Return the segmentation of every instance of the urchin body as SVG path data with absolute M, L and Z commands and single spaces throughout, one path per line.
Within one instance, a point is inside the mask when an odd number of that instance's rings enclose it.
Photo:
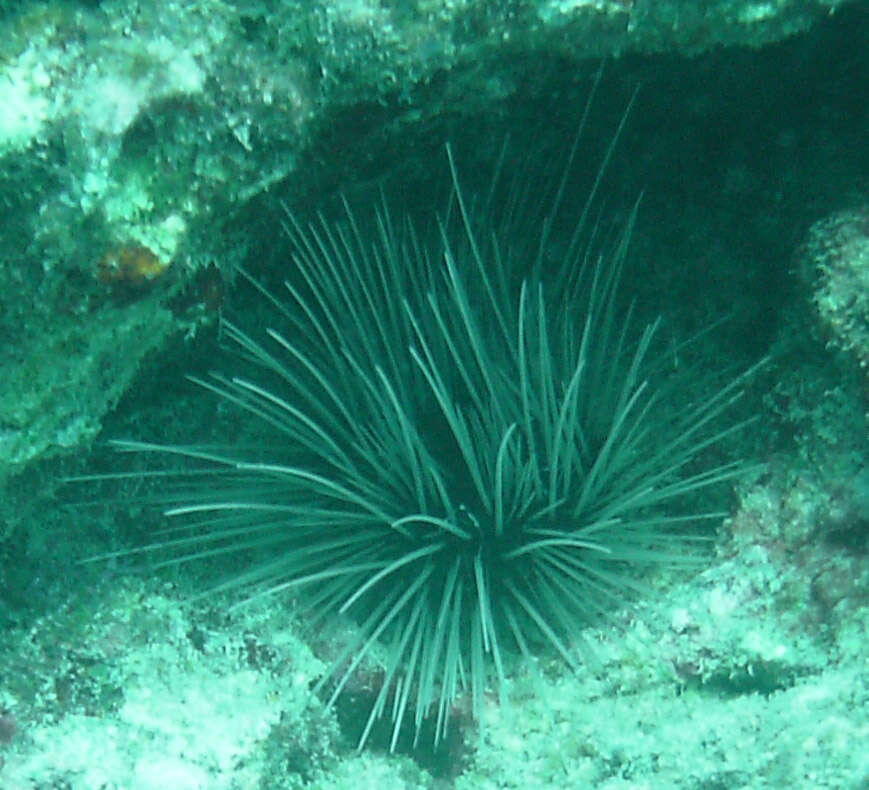
M 618 296 L 632 219 L 607 249 L 590 251 L 578 229 L 556 268 L 544 263 L 552 219 L 544 216 L 533 238 L 518 238 L 502 220 L 466 201 L 450 155 L 454 192 L 439 221 L 439 232 L 425 239 L 383 207 L 373 227 L 361 227 L 348 206 L 343 221 L 303 224 L 288 214 L 285 228 L 292 241 L 293 271 L 282 294 L 270 293 L 250 279 L 274 311 L 276 323 L 259 335 L 226 321 L 222 331 L 248 361 L 245 376 L 216 375 L 200 383 L 259 420 L 275 440 L 263 455 L 128 443 L 126 448 L 173 452 L 202 462 L 194 479 L 207 481 L 182 490 L 167 512 L 200 522 L 197 536 L 176 541 L 182 559 L 267 548 L 269 556 L 230 578 L 246 597 L 296 590 L 315 615 L 347 613 L 358 623 L 357 636 L 332 666 L 333 701 L 377 642 L 387 647 L 382 684 L 360 741 L 384 712 L 393 717 L 393 746 L 402 723 L 411 716 L 416 727 L 433 714 L 437 739 L 446 731 L 449 710 L 460 694 L 469 690 L 474 716 L 480 718 L 484 691 L 492 682 L 504 691 L 506 655 L 531 655 L 543 644 L 574 666 L 579 631 L 635 588 L 637 567 L 678 561 L 685 520 L 703 516 L 672 509 L 681 497 L 734 475 L 734 465 L 684 473 L 686 466 L 726 431 L 712 427 L 736 394 L 737 381 L 677 415 L 661 419 L 658 406 L 672 384 L 661 384 L 654 348 L 656 324 L 636 328 Z

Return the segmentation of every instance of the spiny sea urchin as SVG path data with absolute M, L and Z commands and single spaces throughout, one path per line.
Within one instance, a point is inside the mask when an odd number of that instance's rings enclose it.
M 411 715 L 418 735 L 423 719 L 434 715 L 436 740 L 446 733 L 450 709 L 463 689 L 469 690 L 473 715 L 481 717 L 484 691 L 493 682 L 504 695 L 507 655 L 527 656 L 546 645 L 573 667 L 581 629 L 638 587 L 637 568 L 681 561 L 687 523 L 710 515 L 669 507 L 692 493 L 734 476 L 738 463 L 697 470 L 693 463 L 700 453 L 739 426 L 720 427 L 718 418 L 739 394 L 741 377 L 680 412 L 662 407 L 679 382 L 664 376 L 655 348 L 657 323 L 639 327 L 617 297 L 635 213 L 610 244 L 589 243 L 588 212 L 596 188 L 553 266 L 549 238 L 566 186 L 562 180 L 547 212 L 529 232 L 517 199 L 498 211 L 486 197 L 469 202 L 448 149 L 453 189 L 435 232 L 426 236 L 382 205 L 371 228 L 348 207 L 337 223 L 320 217 L 307 225 L 288 212 L 284 226 L 292 244 L 293 270 L 279 296 L 242 273 L 274 311 L 275 327 L 255 332 L 226 320 L 221 331 L 245 359 L 246 375 L 214 375 L 198 383 L 261 422 L 273 440 L 259 452 L 122 442 L 122 449 L 176 454 L 198 462 L 166 510 L 169 516 L 191 520 L 197 531 L 147 547 L 176 550 L 175 562 L 254 550 L 268 553 L 223 584 L 250 597 L 296 589 L 315 615 L 348 613 L 359 628 L 322 682 L 332 682 L 331 703 L 378 642 L 387 647 L 382 683 L 360 737 L 361 746 L 384 711 L 391 715 L 393 748 L 404 720 Z

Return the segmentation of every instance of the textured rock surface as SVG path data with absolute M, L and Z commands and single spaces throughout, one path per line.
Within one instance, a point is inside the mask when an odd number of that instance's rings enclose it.
M 828 343 L 849 355 L 857 365 L 869 372 L 869 205 L 863 205 L 856 208 L 838 211 L 812 225 L 803 253 L 802 267 L 813 288 L 813 299 Z

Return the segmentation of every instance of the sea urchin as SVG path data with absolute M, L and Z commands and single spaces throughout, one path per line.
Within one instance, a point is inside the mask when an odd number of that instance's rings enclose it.
M 554 267 L 549 239 L 565 186 L 562 181 L 548 214 L 531 225 L 516 218 L 519 200 L 497 213 L 488 199 L 468 201 L 448 148 L 453 190 L 434 233 L 425 236 L 381 206 L 372 226 L 359 222 L 348 205 L 341 221 L 302 222 L 288 212 L 285 227 L 292 244 L 293 269 L 280 296 L 246 276 L 274 312 L 276 327 L 254 332 L 225 320 L 221 332 L 242 354 L 244 375 L 214 375 L 198 383 L 256 418 L 272 438 L 260 452 L 123 442 L 123 449 L 176 454 L 198 462 L 166 512 L 194 523 L 197 530 L 147 547 L 176 549 L 175 562 L 254 550 L 258 559 L 224 584 L 250 597 L 296 589 L 314 616 L 347 613 L 359 627 L 328 675 L 332 703 L 378 642 L 386 646 L 383 680 L 361 735 L 360 746 L 383 713 L 391 714 L 393 748 L 403 722 L 411 716 L 417 733 L 424 719 L 434 717 L 436 738 L 444 737 L 453 703 L 467 690 L 475 718 L 482 714 L 484 690 L 492 683 L 504 692 L 508 656 L 527 656 L 547 646 L 574 667 L 580 630 L 638 587 L 638 567 L 681 561 L 686 523 L 709 515 L 672 507 L 679 500 L 736 474 L 738 464 L 696 470 L 695 458 L 738 426 L 720 427 L 718 417 L 738 395 L 741 376 L 688 408 L 664 408 L 678 383 L 665 376 L 655 347 L 657 323 L 639 327 L 617 297 L 634 214 L 610 244 L 590 244 L 585 211 Z

